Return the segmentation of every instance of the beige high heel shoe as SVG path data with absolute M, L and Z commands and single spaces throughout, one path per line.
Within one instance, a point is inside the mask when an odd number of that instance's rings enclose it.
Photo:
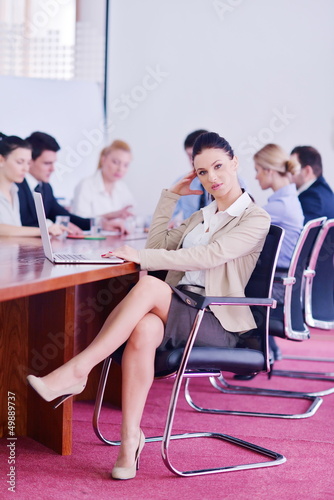
M 59 391 L 55 391 L 47 387 L 41 378 L 37 377 L 33 375 L 28 375 L 27 379 L 29 383 L 33 388 L 45 401 L 49 402 L 55 399 L 60 398 L 53 407 L 56 408 L 62 404 L 65 400 L 75 395 L 79 394 L 83 391 L 85 387 L 87 382 L 87 377 L 85 380 L 78 383 L 72 386 L 68 387 L 63 390 Z
M 139 461 L 140 455 L 145 443 L 145 437 L 143 432 L 140 428 L 140 435 L 138 447 L 136 451 L 134 463 L 129 467 L 122 467 L 114 466 L 111 473 L 111 477 L 114 479 L 123 480 L 131 479 L 136 476 L 136 472 L 139 468 Z

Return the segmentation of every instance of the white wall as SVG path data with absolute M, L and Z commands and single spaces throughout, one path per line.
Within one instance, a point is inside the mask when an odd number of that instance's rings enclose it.
M 333 28 L 334 0 L 125 0 L 111 0 L 109 51 L 108 122 L 107 139 L 103 134 L 103 105 L 101 88 L 90 82 L 44 80 L 0 77 L 1 112 L 0 117 L 0 132 L 25 136 L 37 129 L 55 135 L 61 146 L 58 168 L 52 179 L 56 195 L 70 198 L 77 181 L 95 171 L 99 153 L 105 143 L 117 138 L 127 140 L 133 148 L 134 159 L 126 180 L 136 197 L 142 214 L 152 213 L 162 188 L 170 185 L 177 176 L 188 170 L 189 165 L 183 150 L 183 140 L 187 134 L 197 128 L 205 128 L 216 131 L 228 139 L 239 155 L 241 175 L 259 203 L 263 203 L 270 192 L 261 192 L 254 178 L 252 154 L 266 142 L 277 142 L 290 151 L 294 145 L 309 144 L 317 147 L 323 156 L 325 177 L 334 188 L 334 105 L 334 32 Z M 101 27 L 101 10 L 92 9 L 89 1 L 85 0 L 80 11 L 80 19 Z
M 71 200 L 74 188 L 80 179 L 88 175 L 97 168 L 99 153 L 105 143 L 103 107 L 101 90 L 95 83 L 78 81 L 63 81 L 43 79 L 12 77 L 0 77 L 1 112 L 0 117 L 0 131 L 8 135 L 17 135 L 24 138 L 36 131 L 45 132 L 55 137 L 61 147 L 56 166 L 56 170 L 50 179 L 56 196 L 65 198 L 65 204 Z
M 168 187 L 178 175 L 189 168 L 183 149 L 183 140 L 187 134 L 197 128 L 208 128 L 226 137 L 239 155 L 241 175 L 258 202 L 263 204 L 270 192 L 261 192 L 254 178 L 252 154 L 267 142 L 277 142 L 289 151 L 296 145 L 310 144 L 319 149 L 323 157 L 325 178 L 334 186 L 334 125 L 333 109 L 334 67 L 333 63 L 334 33 L 333 26 L 334 4 L 332 0 L 193 0 L 112 0 L 110 16 L 108 134 L 109 139 L 121 138 L 129 142 L 134 152 L 134 160 L 127 177 L 128 184 L 135 193 L 143 214 L 152 212 L 162 187 Z

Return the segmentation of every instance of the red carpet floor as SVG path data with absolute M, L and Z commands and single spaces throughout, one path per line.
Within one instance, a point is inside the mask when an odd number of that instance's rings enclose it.
M 334 394 L 323 397 L 323 404 L 312 418 L 290 420 L 235 416 L 200 415 L 189 407 L 182 397 L 175 423 L 174 432 L 201 431 L 213 431 L 225 433 L 260 445 L 285 455 L 287 462 L 274 467 L 185 478 L 177 477 L 167 470 L 162 461 L 160 453 L 160 443 L 147 443 L 142 453 L 140 467 L 136 479 L 128 481 L 113 481 L 108 477 L 117 454 L 117 448 L 104 445 L 95 436 L 91 423 L 93 404 L 88 402 L 74 402 L 73 455 L 62 457 L 28 438 L 19 437 L 16 450 L 17 460 L 16 493 L 7 491 L 6 476 L 8 472 L 6 441 L 2 439 L 0 460 L 1 466 L 0 499 L 15 498 L 22 500 L 66 499 L 164 499 L 210 499 L 239 500 L 276 498 L 274 500 L 334 500 L 334 458 L 333 433 Z M 191 439 L 171 443 L 176 465 L 184 468 L 233 465 L 264 459 L 251 452 L 214 439 Z M 304 401 L 261 397 L 219 394 L 207 381 L 195 380 L 193 388 L 200 404 L 227 409 L 250 410 L 291 413 L 303 412 L 308 403 Z M 143 420 L 142 427 L 146 435 L 159 435 L 162 431 L 172 382 L 156 381 L 152 387 Z M 284 354 L 334 357 L 334 340 L 328 332 L 314 334 L 311 340 L 301 343 L 278 340 Z M 290 390 L 313 391 L 331 387 L 334 383 L 274 377 L 269 381 L 265 375 L 258 375 L 255 379 L 243 385 Z M 117 439 L 119 431 L 120 411 L 110 407 L 105 409 L 102 416 L 103 430 L 111 439 Z M 283 360 L 276 363 L 276 368 L 290 368 L 317 371 L 333 370 L 333 364 L 327 363 Z M 229 381 L 233 382 L 230 375 L 226 374 Z

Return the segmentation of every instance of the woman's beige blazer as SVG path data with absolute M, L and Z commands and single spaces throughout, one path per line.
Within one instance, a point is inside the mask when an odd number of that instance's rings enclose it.
M 141 268 L 148 271 L 163 270 L 168 270 L 166 281 L 173 286 L 177 285 L 185 271 L 200 270 L 206 270 L 205 279 L 206 296 L 223 296 L 244 297 L 244 291 L 262 249 L 270 224 L 270 216 L 261 208 L 252 202 L 240 216 L 230 216 L 224 225 L 214 233 L 208 245 L 198 246 L 187 249 L 182 248 L 182 243 L 186 234 L 203 221 L 202 211 L 197 211 L 177 228 L 168 230 L 168 226 L 179 196 L 164 189 L 155 211 L 149 233 L 146 248 L 139 251 Z M 225 329 L 232 332 L 244 332 L 256 327 L 251 311 L 248 306 L 210 306 L 212 310 Z

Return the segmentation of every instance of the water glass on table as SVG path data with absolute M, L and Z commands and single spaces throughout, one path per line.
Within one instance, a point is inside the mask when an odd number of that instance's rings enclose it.
M 90 235 L 93 236 L 100 235 L 102 230 L 102 224 L 101 217 L 92 217 L 94 218 L 90 218 Z
M 68 228 L 70 220 L 70 216 L 64 215 L 57 215 L 56 218 L 55 223 L 63 226 L 67 228 Z M 65 239 L 67 235 L 67 231 L 65 231 L 58 237 L 61 239 Z
M 130 216 L 125 219 L 125 228 L 128 234 L 133 234 L 136 228 L 136 220 L 135 216 Z

